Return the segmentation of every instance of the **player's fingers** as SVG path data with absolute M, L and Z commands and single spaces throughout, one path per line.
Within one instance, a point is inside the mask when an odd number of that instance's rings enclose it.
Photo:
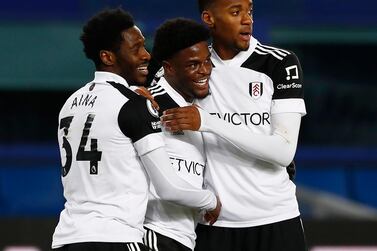
M 164 111 L 164 114 L 175 114 L 173 115 L 177 116 L 181 114 L 192 114 L 194 112 L 193 109 L 198 109 L 193 106 L 188 106 L 184 107 L 180 107 L 168 109 Z
M 217 218 L 212 218 L 209 222 L 210 225 L 213 225 L 217 220 Z
M 193 119 L 189 116 L 182 116 L 174 117 L 170 115 L 163 115 L 160 119 L 163 124 L 165 123 L 178 124 L 190 124 Z
M 153 106 L 158 112 L 160 109 L 160 108 L 157 102 L 153 99 L 154 100 L 151 100 Z
M 135 92 L 151 101 L 153 107 L 157 110 L 159 110 L 160 109 L 158 104 L 154 99 L 154 98 L 150 93 L 145 87 L 140 87 L 137 89 L 135 89 Z
M 186 117 L 186 115 L 181 113 L 165 113 L 165 111 L 161 117 L 161 121 L 167 121 L 181 118 Z
M 146 89 L 145 87 L 140 87 L 136 89 L 135 88 L 135 92 L 139 94 L 140 95 L 144 96 L 144 98 L 147 94 L 151 95 L 150 94 Z
M 206 221 L 209 222 L 210 225 L 212 225 L 217 221 L 217 217 L 216 217 L 210 213 L 207 213 L 207 217 Z
M 210 222 L 211 220 L 211 216 L 207 211 L 204 215 L 204 219 L 206 222 Z
M 171 128 L 177 130 L 195 130 L 195 125 L 189 120 L 185 119 L 181 119 L 179 120 L 175 120 L 164 122 L 163 121 L 162 125 L 167 128 Z
M 193 125 L 189 124 L 184 124 L 168 123 L 163 123 L 163 125 L 167 131 L 174 132 L 182 131 L 186 130 L 190 130 L 194 131 L 195 129 Z
M 179 132 L 183 130 L 184 130 L 181 125 L 176 125 L 166 124 L 168 125 L 164 125 L 164 126 L 167 131 L 174 132 Z
M 172 112 L 166 113 L 164 112 L 162 116 L 163 121 L 171 120 L 173 119 L 188 118 L 192 117 L 192 114 L 186 112 L 178 111 L 176 112 Z
M 175 114 L 179 113 L 181 108 L 173 108 L 165 110 L 163 114 L 166 115 Z

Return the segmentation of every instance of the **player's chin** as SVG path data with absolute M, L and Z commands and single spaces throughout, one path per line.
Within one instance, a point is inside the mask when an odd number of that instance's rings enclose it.
M 207 89 L 197 90 L 195 90 L 195 98 L 199 99 L 203 99 L 208 96 L 209 92 L 209 91 L 208 87 Z
M 197 98 L 202 98 L 208 95 L 209 89 L 209 77 L 206 77 L 208 78 L 202 80 L 202 82 L 194 82 L 194 93 L 196 94 Z
M 237 45 L 238 49 L 241 51 L 245 51 L 249 49 L 250 45 L 250 41 L 239 41 Z
M 149 83 L 146 83 L 147 79 L 147 75 L 141 74 L 137 74 L 139 75 L 135 76 L 135 83 L 140 86 L 145 86 Z

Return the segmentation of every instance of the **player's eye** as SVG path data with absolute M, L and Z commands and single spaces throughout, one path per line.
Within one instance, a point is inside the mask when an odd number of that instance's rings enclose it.
M 198 67 L 198 63 L 193 63 L 189 65 L 189 68 L 193 70 L 197 68 Z

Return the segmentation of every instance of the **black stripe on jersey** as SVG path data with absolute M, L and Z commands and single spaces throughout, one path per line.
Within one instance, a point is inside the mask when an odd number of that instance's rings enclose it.
M 264 55 L 270 54 L 276 58 L 280 60 L 284 60 L 283 59 L 284 56 L 278 54 L 277 51 L 273 50 L 269 50 L 259 46 L 258 45 L 255 49 L 255 52 L 259 54 Z
M 140 243 L 134 242 L 130 243 L 126 243 L 127 249 L 129 251 L 140 251 L 144 250 L 144 251 L 148 250 L 148 248 L 144 246 Z
M 120 91 L 123 95 L 129 99 L 121 108 L 118 117 L 118 124 L 121 130 L 125 136 L 130 137 L 133 143 L 148 135 L 152 133 L 161 132 L 160 123 L 159 117 L 155 117 L 149 109 L 147 103 L 151 101 L 135 93 L 123 85 L 113 82 L 109 82 L 112 86 Z
M 153 85 L 147 88 L 150 92 L 163 88 L 161 86 L 157 85 Z
M 130 99 L 140 96 L 134 92 L 123 85 L 112 81 L 107 81 L 107 83 L 108 83 L 118 90 L 120 92 L 126 97 L 129 99 Z
M 159 113 L 161 117 L 162 113 L 162 112 L 168 109 L 179 107 L 179 106 L 168 94 L 162 87 L 163 86 L 160 86 L 162 90 L 161 89 L 161 94 L 157 93 L 153 94 L 152 95 L 158 104 L 160 108 Z
M 157 237 L 153 230 L 149 229 L 150 228 L 146 228 L 145 227 L 146 231 L 143 241 L 144 239 L 144 244 L 152 251 L 158 251 L 157 242 L 158 242 Z
M 303 80 L 303 76 L 301 66 L 299 61 L 295 54 L 291 52 L 273 47 L 265 46 L 258 44 L 255 50 L 245 62 L 240 66 L 242 67 L 266 74 L 273 81 L 274 91 L 272 99 L 302 98 L 304 97 Z
M 149 89 L 148 87 L 148 89 L 153 96 L 155 93 L 160 93 L 165 91 L 161 86 L 157 86 L 159 87 L 154 89 Z
M 283 56 L 287 56 L 287 55 L 291 54 L 289 51 L 282 49 L 274 47 L 263 45 L 259 43 L 258 42 L 257 47 L 258 47 L 262 48 L 266 50 L 270 50 L 274 51 L 279 54 Z
M 155 97 L 165 94 L 167 92 L 163 89 L 152 93 L 151 94 Z

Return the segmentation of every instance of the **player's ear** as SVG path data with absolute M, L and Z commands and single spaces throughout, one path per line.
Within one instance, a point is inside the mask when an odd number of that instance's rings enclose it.
M 174 73 L 174 69 L 169 61 L 164 60 L 163 62 L 162 60 L 162 65 L 164 69 L 164 73 L 168 75 L 172 75 Z
M 110 66 L 114 64 L 116 59 L 116 57 L 114 53 L 110 51 L 106 50 L 102 50 L 98 53 L 100 54 L 100 58 L 103 64 L 107 66 Z
M 214 26 L 214 19 L 211 12 L 210 11 L 204 10 L 201 15 L 202 20 L 209 28 L 213 28 Z

